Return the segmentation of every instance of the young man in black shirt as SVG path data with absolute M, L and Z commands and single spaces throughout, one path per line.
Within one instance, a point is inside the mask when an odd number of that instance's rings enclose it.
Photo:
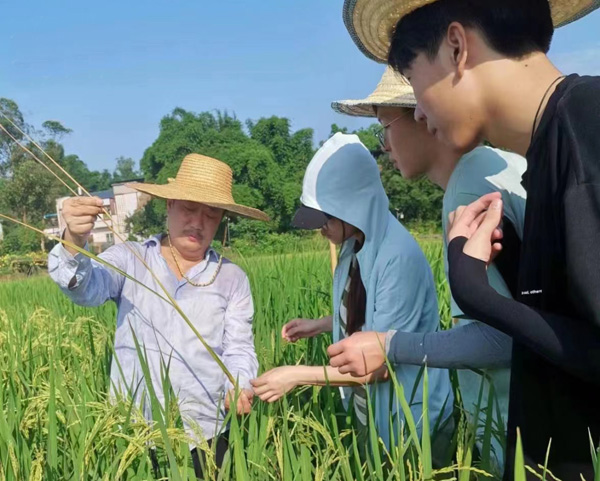
M 430 132 L 459 150 L 469 150 L 484 139 L 527 157 L 528 170 L 523 179 L 528 195 L 519 271 L 518 300 L 503 299 L 488 284 L 485 268 L 500 248 L 502 202 L 493 193 L 454 213 L 449 240 L 450 285 L 455 299 L 465 313 L 514 337 L 506 476 L 511 477 L 518 428 L 521 432 L 527 464 L 535 469 L 544 464 L 550 439 L 549 469 L 561 479 L 594 479 L 591 449 L 600 442 L 600 245 L 600 77 L 563 76 L 546 56 L 555 26 L 570 22 L 600 6 L 600 2 L 589 0 L 463 0 L 345 0 L 345 22 L 358 45 L 367 55 L 381 60 L 389 45 L 388 62 L 410 80 L 418 101 L 415 118 L 427 123 Z

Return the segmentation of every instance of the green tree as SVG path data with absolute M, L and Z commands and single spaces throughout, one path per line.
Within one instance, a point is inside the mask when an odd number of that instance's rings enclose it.
M 59 121 L 51 120 L 43 122 L 42 126 L 44 133 L 52 139 L 58 141 L 62 139 L 65 135 L 72 133 L 72 130 L 63 126 Z
M 60 190 L 56 181 L 43 167 L 33 160 L 27 159 L 21 162 L 14 168 L 12 177 L 5 187 L 3 193 L 5 206 L 24 223 L 35 223 L 41 221 L 45 213 L 54 211 L 54 201 Z
M 113 182 L 120 182 L 130 180 L 137 178 L 141 175 L 136 169 L 136 162 L 132 159 L 121 156 L 116 159 L 117 163 L 116 168 L 113 174 Z
M 256 140 L 269 149 L 280 169 L 281 175 L 277 181 L 279 185 L 279 194 L 275 200 L 279 206 L 278 218 L 281 225 L 281 230 L 285 230 L 290 224 L 294 213 L 298 205 L 298 200 L 301 194 L 302 181 L 305 170 L 314 153 L 313 143 L 313 129 L 302 129 L 292 134 L 289 119 L 272 116 L 268 118 L 262 118 L 255 123 L 248 121 L 247 125 L 252 139 Z
M 27 228 L 17 225 L 4 222 L 3 225 L 4 233 L 4 237 L 0 244 L 0 255 L 17 254 L 25 254 L 29 252 L 40 251 L 42 243 L 41 235 Z M 36 224 L 36 226 L 42 228 L 41 224 Z
M 234 196 L 236 201 L 266 211 L 273 220 L 269 225 L 272 230 L 283 231 L 290 229 L 290 221 L 299 200 L 303 172 L 312 155 L 312 130 L 306 129 L 291 134 L 289 120 L 276 117 L 246 123 L 248 134 L 244 131 L 242 123 L 232 115 L 219 112 L 215 114 L 208 112 L 197 114 L 178 108 L 161 120 L 159 137 L 145 152 L 140 164 L 146 180 L 162 183 L 175 176 L 184 156 L 190 153 L 195 152 L 216 158 L 228 164 L 232 169 L 235 183 Z M 245 223 L 236 218 L 237 226 L 233 226 L 231 231 L 240 230 Z
M 10 157 L 5 164 L 6 183 L 3 194 L 4 199 L 3 208 L 24 222 L 32 224 L 39 224 L 46 213 L 55 212 L 55 198 L 68 194 L 68 190 L 59 180 L 28 153 L 19 148 L 13 148 Z M 64 157 L 64 147 L 52 139 L 38 143 L 47 154 L 61 164 Z M 46 160 L 42 152 L 32 142 L 25 142 L 26 148 L 42 161 Z M 46 164 L 52 172 L 64 179 L 64 175 L 48 161 Z
M 147 238 L 160 232 L 164 231 L 166 223 L 166 202 L 162 199 L 153 199 L 127 219 L 128 230 L 136 237 Z
M 441 226 L 441 219 L 443 192 L 440 188 L 425 178 L 414 180 L 405 180 L 386 157 L 380 161 L 382 180 L 390 201 L 390 208 L 393 214 L 397 215 L 400 220 L 408 224 L 431 223 L 439 227 Z
M 19 141 L 23 140 L 23 136 L 19 130 L 23 131 L 27 133 L 30 127 L 25 123 L 24 118 L 17 104 L 12 100 L 5 98 L 0 98 L 0 125 L 9 132 L 10 135 Z M 4 172 L 6 168 L 6 164 L 10 159 L 13 152 L 16 146 L 13 140 L 0 128 L 0 173 Z
M 0 208 L 1 212 L 15 217 L 31 225 L 42 227 L 44 215 L 55 212 L 56 199 L 66 195 L 71 195 L 69 189 L 31 155 L 23 150 L 14 140 L 0 130 Z M 54 120 L 43 122 L 41 131 L 37 131 L 27 124 L 15 101 L 2 98 L 0 102 L 0 123 L 18 140 L 53 172 L 74 189 L 76 185 L 54 166 L 34 143 L 29 141 L 20 133 L 19 129 L 32 135 L 42 136 L 37 144 L 53 159 L 83 186 L 92 191 L 109 188 L 112 181 L 112 174 L 106 170 L 102 172 L 90 171 L 84 162 L 75 155 L 66 155 L 63 145 L 58 140 L 72 132 L 58 121 Z M 3 250 L 13 250 L 19 252 L 40 248 L 39 238 L 34 242 L 20 230 L 5 224 L 8 241 L 3 243 Z M 19 128 L 13 126 L 7 117 Z
M 106 169 L 102 171 L 90 171 L 88 179 L 89 179 L 89 183 L 86 187 L 90 192 L 106 190 L 110 188 L 113 182 L 113 178 L 111 173 Z

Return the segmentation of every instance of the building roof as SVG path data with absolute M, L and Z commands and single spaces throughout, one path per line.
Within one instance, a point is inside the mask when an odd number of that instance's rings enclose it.
M 93 196 L 98 197 L 101 199 L 110 199 L 114 198 L 114 194 L 112 189 L 108 189 L 108 190 L 99 191 L 90 193 Z

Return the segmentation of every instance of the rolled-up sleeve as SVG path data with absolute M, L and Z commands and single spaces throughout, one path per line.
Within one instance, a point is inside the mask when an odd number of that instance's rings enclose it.
M 251 389 L 250 380 L 257 376 L 258 368 L 258 363 L 254 343 L 252 328 L 254 309 L 250 287 L 248 279 L 245 274 L 233 293 L 226 309 L 223 344 L 223 362 L 236 380 L 240 388 Z M 234 387 L 227 381 L 226 390 Z
M 73 255 L 66 250 L 61 244 L 57 244 L 49 253 L 48 264 L 48 272 L 53 280 L 65 294 L 76 304 L 91 307 L 98 306 L 110 299 L 117 301 L 122 288 L 124 277 L 114 270 L 80 253 Z M 118 245 L 110 248 L 99 256 L 108 263 L 124 271 L 127 260 L 127 252 L 123 245 Z

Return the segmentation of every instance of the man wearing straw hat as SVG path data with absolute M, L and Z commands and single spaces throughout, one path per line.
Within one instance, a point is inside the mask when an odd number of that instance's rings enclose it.
M 252 335 L 253 304 L 248 279 L 242 270 L 210 247 L 225 212 L 264 221 L 269 217 L 261 211 L 237 204 L 232 197 L 232 171 L 225 163 L 202 155 L 190 154 L 184 158 L 176 177 L 166 185 L 134 184 L 130 187 L 167 201 L 167 230 L 141 243 L 129 242 L 113 246 L 100 255 L 102 261 L 118 268 L 118 272 L 67 247 L 58 244 L 49 254 L 49 273 L 62 291 L 76 304 L 95 307 L 113 299 L 118 307 L 115 347 L 111 370 L 111 381 L 114 394 L 130 394 L 143 403 L 147 419 L 152 419 L 149 398 L 140 394 L 153 391 L 160 402 L 164 402 L 163 379 L 167 370 L 170 384 L 177 396 L 186 431 L 195 439 L 212 439 L 224 430 L 222 405 L 228 410 L 233 398 L 237 400 L 237 413 L 248 412 L 253 395 L 249 381 L 256 377 L 258 365 Z M 74 197 L 65 202 L 63 213 L 67 226 L 63 240 L 83 248 L 97 217 L 101 212 L 101 202 L 96 198 Z M 220 436 L 216 447 L 218 464 L 227 448 L 225 437 Z M 193 450 L 193 459 L 197 473 L 202 474 L 198 452 Z M 142 370 L 146 363 L 151 379 L 145 379 Z M 184 321 L 177 307 L 186 315 L 191 325 Z
M 481 146 L 464 155 L 432 137 L 423 124 L 416 123 L 413 118 L 416 105 L 413 89 L 405 78 L 388 67 L 374 92 L 365 99 L 334 102 L 332 106 L 337 112 L 354 116 L 377 117 L 382 126 L 379 138 L 382 150 L 386 152 L 405 178 L 414 179 L 423 175 L 444 190 L 442 222 L 446 231 L 448 213 L 486 193 L 500 191 L 505 201 L 505 229 L 507 239 L 512 232 L 516 246 L 521 238 L 525 203 L 525 192 L 520 183 L 526 162 L 522 157 L 496 149 Z M 451 314 L 455 321 L 452 330 L 428 333 L 388 332 L 375 337 L 372 333 L 360 333 L 332 347 L 329 352 L 335 354 L 331 362 L 335 367 L 340 363 L 352 372 L 352 363 L 361 364 L 363 350 L 368 349 L 371 344 L 380 355 L 381 364 L 386 362 L 378 343 L 387 346 L 387 355 L 394 364 L 421 365 L 426 358 L 428 367 L 457 369 L 463 406 L 473 422 L 474 413 L 480 408 L 480 417 L 477 421 L 478 448 L 482 449 L 487 415 L 494 420 L 496 434 L 491 433 L 490 458 L 499 474 L 503 471 L 504 449 L 501 439 L 505 436 L 510 381 L 511 343 L 510 337 L 484 324 L 466 318 L 451 298 Z M 489 283 L 502 295 L 511 296 L 510 284 L 514 284 L 501 256 L 488 270 Z M 472 370 L 484 370 L 485 374 L 477 373 Z M 489 392 L 494 393 L 488 404 Z M 484 387 L 480 400 L 480 393 L 482 383 Z
M 512 475 L 519 433 L 522 437 L 525 463 L 534 469 L 542 466 L 561 479 L 591 479 L 598 474 L 595 455 L 591 455 L 600 440 L 600 295 L 600 251 L 597 244 L 600 237 L 600 77 L 562 74 L 547 57 L 555 27 L 577 20 L 600 6 L 597 0 L 345 0 L 344 19 L 354 41 L 368 57 L 387 62 L 410 80 L 419 104 L 414 116 L 439 138 L 456 149 L 468 149 L 483 139 L 526 156 L 528 169 L 522 181 L 528 195 L 518 273 L 517 299 L 505 299 L 490 288 L 485 268 L 501 248 L 498 228 L 504 204 L 497 194 L 490 194 L 451 214 L 448 252 L 450 284 L 454 298 L 464 312 L 513 337 L 513 351 L 508 436 L 507 475 Z

